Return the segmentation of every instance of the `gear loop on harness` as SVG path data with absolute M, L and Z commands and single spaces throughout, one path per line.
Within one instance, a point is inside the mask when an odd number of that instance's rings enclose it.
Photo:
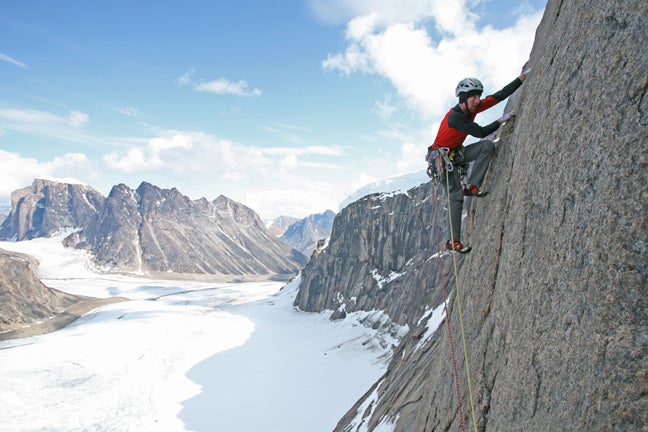
M 428 163 L 427 174 L 429 177 L 437 180 L 442 178 L 441 176 L 446 172 L 452 172 L 454 169 L 454 165 L 452 159 L 451 149 L 443 147 L 438 147 L 430 146 L 425 158 Z

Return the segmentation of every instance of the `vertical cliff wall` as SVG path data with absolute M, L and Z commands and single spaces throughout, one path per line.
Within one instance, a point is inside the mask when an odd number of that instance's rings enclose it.
M 375 430 L 380 423 L 397 432 L 460 430 L 460 419 L 469 431 L 474 429 L 467 376 L 460 339 L 459 305 L 462 311 L 477 428 L 482 431 L 646 430 L 648 423 L 648 266 L 646 250 L 648 239 L 648 73 L 648 4 L 641 0 L 548 1 L 529 60 L 534 70 L 507 109 L 517 111 L 517 119 L 505 128 L 485 184 L 492 194 L 471 204 L 469 227 L 474 252 L 466 256 L 459 273 L 460 303 L 454 290 L 448 308 L 455 341 L 463 419 L 460 415 L 455 391 L 449 339 L 445 323 L 431 336 L 425 333 L 426 321 L 412 328 L 397 350 L 387 373 L 339 423 L 336 431 Z M 315 304 L 332 287 L 319 286 L 318 290 L 297 299 Z M 367 225 L 347 229 L 374 236 Z M 361 253 L 340 256 L 340 265 Z M 352 288 L 337 287 L 342 297 Z M 414 292 L 404 285 L 399 294 Z M 385 235 L 381 242 L 389 243 L 391 236 Z M 332 267 L 320 277 L 335 272 Z M 409 248 L 423 243 L 409 242 Z
M 302 273 L 302 283 L 294 304 L 303 310 L 312 311 L 331 310 L 333 319 L 342 318 L 349 312 L 379 310 L 383 311 L 395 322 L 401 325 L 415 326 L 426 310 L 439 304 L 441 300 L 439 265 L 436 256 L 438 249 L 433 222 L 432 189 L 429 183 L 404 193 L 369 195 L 347 206 L 336 216 L 328 246 L 320 254 L 314 254 Z M 447 237 L 442 206 L 445 198 L 440 198 L 439 228 L 443 239 Z M 448 269 L 450 262 L 447 254 L 442 258 Z

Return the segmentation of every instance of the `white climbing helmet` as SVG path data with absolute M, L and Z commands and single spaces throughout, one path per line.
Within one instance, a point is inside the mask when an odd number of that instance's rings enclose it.
M 479 93 L 483 93 L 483 85 L 479 79 L 473 78 L 463 78 L 458 84 L 455 91 L 456 96 L 459 97 L 460 93 L 466 92 L 467 93 L 471 91 L 478 91 Z

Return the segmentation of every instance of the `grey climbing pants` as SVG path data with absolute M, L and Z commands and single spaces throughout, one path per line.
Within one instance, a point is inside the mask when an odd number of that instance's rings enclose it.
M 449 192 L 450 208 L 448 213 L 450 233 L 453 241 L 459 241 L 461 237 L 462 214 L 464 197 L 463 194 L 463 187 L 458 169 L 456 168 L 452 171 L 448 173 L 449 186 L 446 186 L 446 180 L 445 176 L 441 176 L 441 182 L 445 192 L 449 187 Z M 494 150 L 494 143 L 488 140 L 483 140 L 464 147 L 463 154 L 463 163 L 467 164 L 472 162 L 472 166 L 469 177 L 467 181 L 470 185 L 474 185 L 480 187 L 484 178 Z

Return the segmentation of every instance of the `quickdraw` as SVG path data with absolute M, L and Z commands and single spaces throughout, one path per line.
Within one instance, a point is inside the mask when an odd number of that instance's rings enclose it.
M 446 173 L 454 171 L 455 167 L 458 168 L 459 176 L 462 178 L 466 176 L 469 167 L 464 163 L 463 152 L 463 147 L 460 147 L 452 149 L 444 147 L 436 147 L 430 146 L 425 158 L 428 163 L 428 167 L 426 172 L 429 177 L 437 181 L 443 179 Z
M 445 172 L 451 172 L 454 170 L 454 166 L 450 157 L 450 149 L 443 147 L 434 148 L 430 146 L 425 158 L 428 163 L 427 174 L 430 178 L 437 180 L 441 179 Z

